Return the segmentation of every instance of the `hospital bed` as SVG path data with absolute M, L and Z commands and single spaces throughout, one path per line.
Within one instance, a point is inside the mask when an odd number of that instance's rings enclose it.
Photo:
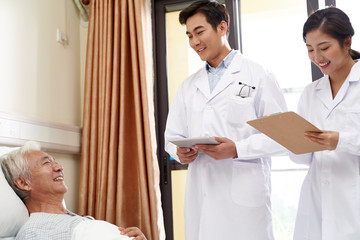
M 16 234 L 29 217 L 29 215 L 25 205 L 11 188 L 7 182 L 0 167 L 0 240 L 15 240 Z M 84 221 L 78 224 L 73 233 L 72 238 L 74 240 L 96 240 L 100 239 L 107 240 L 130 240 L 131 238 L 119 234 L 118 227 L 105 221 L 97 220 L 93 220 L 91 221 Z M 15 149 L 14 147 L 8 147 L 0 146 L 0 157 L 5 154 Z M 65 202 L 63 202 L 64 206 Z

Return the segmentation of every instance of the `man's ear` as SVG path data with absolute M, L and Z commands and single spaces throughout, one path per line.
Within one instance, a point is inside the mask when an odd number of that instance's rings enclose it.
M 28 180 L 23 177 L 19 177 L 15 179 L 14 182 L 16 186 L 20 189 L 24 191 L 29 191 L 31 189 L 29 184 Z
M 218 24 L 218 31 L 220 31 L 221 35 L 226 35 L 228 26 L 227 27 L 227 23 L 223 20 Z

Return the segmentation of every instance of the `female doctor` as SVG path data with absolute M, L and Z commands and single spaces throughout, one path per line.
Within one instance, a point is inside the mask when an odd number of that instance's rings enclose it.
M 342 11 L 334 7 L 330 7 L 316 12 L 310 16 L 304 25 L 303 36 L 310 60 L 317 65 L 325 76 L 307 86 L 301 96 L 298 106 L 298 113 L 321 129 L 328 129 L 319 133 L 305 132 L 305 137 L 311 141 L 324 146 L 328 150 L 300 155 L 291 154 L 291 159 L 298 163 L 308 164 L 310 168 L 302 187 L 294 234 L 294 240 L 356 240 L 360 239 L 360 97 L 360 62 L 355 59 L 360 59 L 360 53 L 351 49 L 352 38 L 354 31 L 347 15 Z

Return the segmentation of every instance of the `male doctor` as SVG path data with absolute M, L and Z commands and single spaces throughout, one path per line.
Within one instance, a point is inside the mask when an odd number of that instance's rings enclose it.
M 229 28 L 229 16 L 225 7 L 215 1 L 209 0 L 202 0 L 193 3 L 181 12 L 179 18 L 180 24 L 186 24 L 186 33 L 189 39 L 189 44 L 207 65 L 186 79 L 179 88 L 168 115 L 167 124 L 165 132 L 165 149 L 173 158 L 184 164 L 189 164 L 187 178 L 185 200 L 185 231 L 187 240 L 215 240 L 224 239 L 273 240 L 270 198 L 270 160 L 267 156 L 285 151 L 282 147 L 247 124 L 246 121 L 270 114 L 287 110 L 283 95 L 274 77 L 261 66 L 243 57 L 240 52 L 231 49 L 227 39 Z M 217 145 L 196 145 L 191 148 L 180 148 L 168 141 L 178 138 L 200 137 L 198 136 L 213 136 L 221 144 Z

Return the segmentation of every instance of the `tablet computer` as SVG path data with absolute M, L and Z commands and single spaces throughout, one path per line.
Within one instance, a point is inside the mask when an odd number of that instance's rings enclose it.
M 183 138 L 170 140 L 170 142 L 178 146 L 179 147 L 189 147 L 189 148 L 197 144 L 210 144 L 215 145 L 220 143 L 218 142 L 211 137 L 194 137 L 192 138 Z

